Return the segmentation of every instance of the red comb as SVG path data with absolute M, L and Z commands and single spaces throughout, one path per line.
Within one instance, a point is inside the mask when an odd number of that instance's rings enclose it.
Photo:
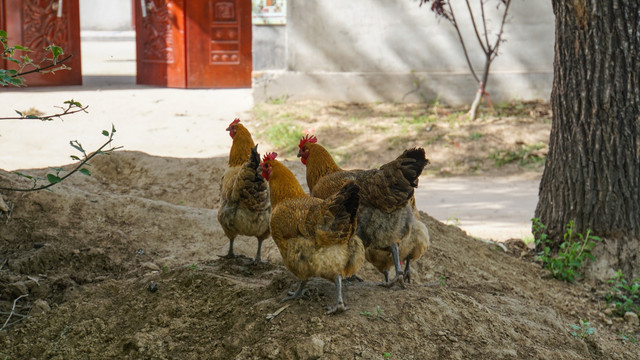
M 266 153 L 263 157 L 263 162 L 267 161 L 268 160 L 275 160 L 277 156 L 277 153 L 273 152 L 269 153 Z
M 317 137 L 316 139 L 315 135 L 308 135 L 308 134 L 301 138 L 299 145 L 299 148 L 302 148 L 303 145 L 308 142 L 311 143 L 316 143 L 317 141 Z
M 233 119 L 235 120 L 231 122 L 229 126 L 230 127 L 236 124 L 240 123 L 240 119 L 239 118 L 235 118 L 237 119 Z

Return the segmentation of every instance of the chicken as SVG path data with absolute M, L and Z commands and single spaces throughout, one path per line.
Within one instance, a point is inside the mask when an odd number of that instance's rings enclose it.
M 412 204 L 414 216 L 410 226 L 410 233 L 401 240 L 398 250 L 399 254 L 399 259 L 405 261 L 405 269 L 403 273 L 403 278 L 407 283 L 411 283 L 411 277 L 410 262 L 418 260 L 426 251 L 430 245 L 430 239 L 428 229 L 424 223 L 420 219 L 418 211 L 415 205 L 415 199 L 412 197 Z M 387 251 L 371 248 L 366 248 L 365 258 L 384 275 L 385 283 L 389 283 L 389 273 L 388 269 L 392 267 L 394 263 L 392 255 Z
M 273 208 L 270 221 L 272 236 L 282 256 L 285 265 L 300 281 L 296 291 L 282 301 L 299 298 L 304 295 L 304 287 L 310 277 L 320 277 L 335 283 L 336 289 L 336 305 L 327 312 L 330 314 L 346 310 L 342 295 L 342 279 L 354 275 L 364 263 L 364 249 L 361 239 L 354 234 L 356 230 L 360 188 L 353 182 L 347 182 L 331 196 L 324 200 L 307 195 L 291 171 L 276 159 L 277 153 L 268 153 L 263 159 L 261 166 L 263 176 L 269 183 L 271 204 Z
M 406 242 L 405 252 L 414 253 L 408 249 L 416 247 L 416 253 L 420 253 L 419 248 L 428 244 L 428 233 L 415 218 L 414 209 L 414 190 L 418 184 L 418 179 L 424 167 L 429 163 L 422 148 L 406 149 L 399 157 L 377 169 L 365 170 L 344 170 L 339 167 L 325 148 L 318 144 L 315 136 L 305 136 L 300 142 L 298 155 L 306 168 L 306 178 L 312 196 L 324 199 L 335 193 L 346 181 L 353 180 L 361 187 L 361 199 L 359 211 L 357 232 L 369 254 L 369 261 L 380 261 L 386 257 L 380 251 L 391 257 L 397 274 L 390 282 L 386 273 L 384 286 L 389 287 L 396 283 L 404 284 L 404 274 L 401 269 L 399 247 L 402 241 Z M 380 269 L 386 269 L 385 262 L 379 264 L 373 263 Z M 412 230 L 416 238 L 411 238 Z M 406 275 L 410 273 L 407 267 Z
M 271 208 L 269 199 L 268 186 L 259 169 L 260 158 L 249 131 L 241 124 L 239 119 L 235 119 L 226 130 L 229 131 L 233 140 L 229 156 L 228 167 L 223 176 L 221 183 L 221 203 L 218 213 L 218 220 L 230 242 L 228 253 L 222 257 L 229 258 L 237 257 L 233 250 L 234 241 L 237 235 L 255 236 L 258 241 L 258 247 L 253 263 L 258 265 L 261 261 L 261 249 L 263 241 L 270 236 L 269 221 Z

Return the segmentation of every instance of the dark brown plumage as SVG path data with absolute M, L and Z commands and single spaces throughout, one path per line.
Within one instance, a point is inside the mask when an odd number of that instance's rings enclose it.
M 426 159 L 424 149 L 416 148 L 405 150 L 399 157 L 377 169 L 365 170 L 343 170 L 335 162 L 326 149 L 317 143 L 317 138 L 313 137 L 302 138 L 298 155 L 306 166 L 307 181 L 312 196 L 326 198 L 332 195 L 347 181 L 354 181 L 361 187 L 361 198 L 358 219 L 357 235 L 361 238 L 368 252 L 372 254 L 368 259 L 380 269 L 387 264 L 375 263 L 376 259 L 391 257 L 396 270 L 396 277 L 391 281 L 385 276 L 386 285 L 390 286 L 397 282 L 403 282 L 403 274 L 400 268 L 400 259 L 399 247 L 402 241 L 407 241 L 407 247 L 421 247 L 425 249 L 428 245 L 428 230 L 415 218 L 413 194 L 422 171 L 429 161 Z M 424 251 L 409 251 L 406 247 L 404 253 L 417 253 L 421 255 Z M 377 252 L 387 252 L 385 256 Z M 411 242 L 415 246 L 408 246 Z M 410 274 L 408 268 L 405 273 Z

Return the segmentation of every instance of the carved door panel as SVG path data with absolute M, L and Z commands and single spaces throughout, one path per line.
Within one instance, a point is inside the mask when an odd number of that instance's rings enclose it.
M 25 76 L 27 86 L 82 85 L 80 34 L 79 11 L 79 0 L 3 0 L 2 4 L 5 30 L 8 34 L 8 41 L 10 45 L 21 45 L 27 47 L 32 51 L 27 54 L 35 63 L 46 58 L 51 59 L 51 52 L 44 49 L 49 45 L 53 44 L 62 48 L 64 52 L 60 59 L 72 54 L 71 58 L 63 63 L 72 70 L 61 70 L 54 73 L 33 73 Z M 51 60 L 40 63 L 41 68 L 51 64 Z M 12 62 L 7 62 L 6 66 L 10 68 L 17 68 Z M 34 68 L 28 67 L 23 70 L 29 70 Z
M 252 56 L 251 49 L 251 0 L 134 0 L 136 17 L 137 63 L 137 84 L 187 88 L 228 88 L 251 87 Z
M 187 82 L 189 88 L 232 88 L 251 87 L 252 57 L 251 46 L 252 42 L 251 23 L 251 0 L 198 0 L 189 2 L 187 9 Z
M 136 21 L 136 35 L 137 83 L 140 84 L 182 88 L 186 87 L 185 44 L 184 8 L 185 0 L 135 0 L 134 5 Z

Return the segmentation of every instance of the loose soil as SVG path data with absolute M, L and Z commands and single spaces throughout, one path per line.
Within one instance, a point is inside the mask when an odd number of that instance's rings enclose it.
M 635 359 L 640 357 L 640 347 L 632 341 L 640 336 L 638 326 L 605 314 L 605 285 L 582 282 L 569 284 L 548 278 L 520 239 L 507 242 L 508 252 L 493 244 L 475 240 L 454 226 L 445 225 L 421 211 L 421 220 L 430 228 L 431 248 L 414 266 L 413 282 L 404 289 L 378 287 L 382 277 L 369 263 L 358 273 L 365 281 L 344 284 L 344 299 L 349 309 L 338 315 L 325 315 L 325 307 L 335 302 L 334 284 L 319 279 L 309 282 L 309 298 L 284 304 L 280 301 L 297 281 L 285 268 L 273 240 L 264 241 L 262 265 L 249 265 L 258 241 L 243 237 L 236 240 L 236 252 L 245 256 L 227 261 L 217 256 L 227 252 L 228 241 L 216 220 L 219 197 L 219 183 L 227 158 L 183 159 L 151 156 L 140 152 L 119 151 L 110 156 L 99 156 L 92 161 L 92 177 L 75 175 L 48 191 L 3 193 L 5 200 L 14 207 L 10 217 L 0 217 L 0 327 L 0 358 L 17 359 L 476 359 Z M 507 164 L 497 168 L 493 159 L 465 161 L 464 151 L 478 154 L 503 149 L 498 129 L 505 134 L 517 131 L 523 144 L 536 144 L 538 138 L 528 138 L 544 125 L 548 134 L 548 109 L 541 120 L 523 121 L 521 117 L 486 117 L 473 124 L 440 118 L 428 124 L 409 124 L 397 144 L 382 139 L 396 134 L 394 125 L 385 130 L 385 135 L 366 130 L 384 119 L 382 108 L 404 108 L 408 113 L 433 110 L 390 105 L 288 104 L 288 111 L 317 105 L 305 121 L 315 128 L 315 134 L 338 150 L 340 139 L 355 140 L 344 148 L 344 166 L 366 167 L 393 158 L 405 146 L 426 146 L 432 163 L 430 174 L 482 174 L 539 172 L 540 163 Z M 570 324 L 578 324 L 580 318 L 587 320 L 596 332 L 582 339 L 572 336 Z M 0 170 L 1 186 L 29 186 L 28 180 Z M 266 108 L 283 109 L 276 104 L 264 104 L 250 124 L 265 124 Z M 298 161 L 286 162 L 304 186 L 304 168 Z M 442 134 L 438 140 L 423 139 L 414 126 L 428 134 Z M 338 112 L 348 123 L 330 119 L 331 112 Z M 28 173 L 44 177 L 46 170 L 34 169 Z M 515 152 L 519 145 L 515 139 L 508 146 Z M 273 146 L 262 141 L 261 152 Z M 358 118 L 359 110 L 372 114 Z M 265 132 L 255 138 L 267 141 Z M 497 128 L 476 126 L 484 122 Z

